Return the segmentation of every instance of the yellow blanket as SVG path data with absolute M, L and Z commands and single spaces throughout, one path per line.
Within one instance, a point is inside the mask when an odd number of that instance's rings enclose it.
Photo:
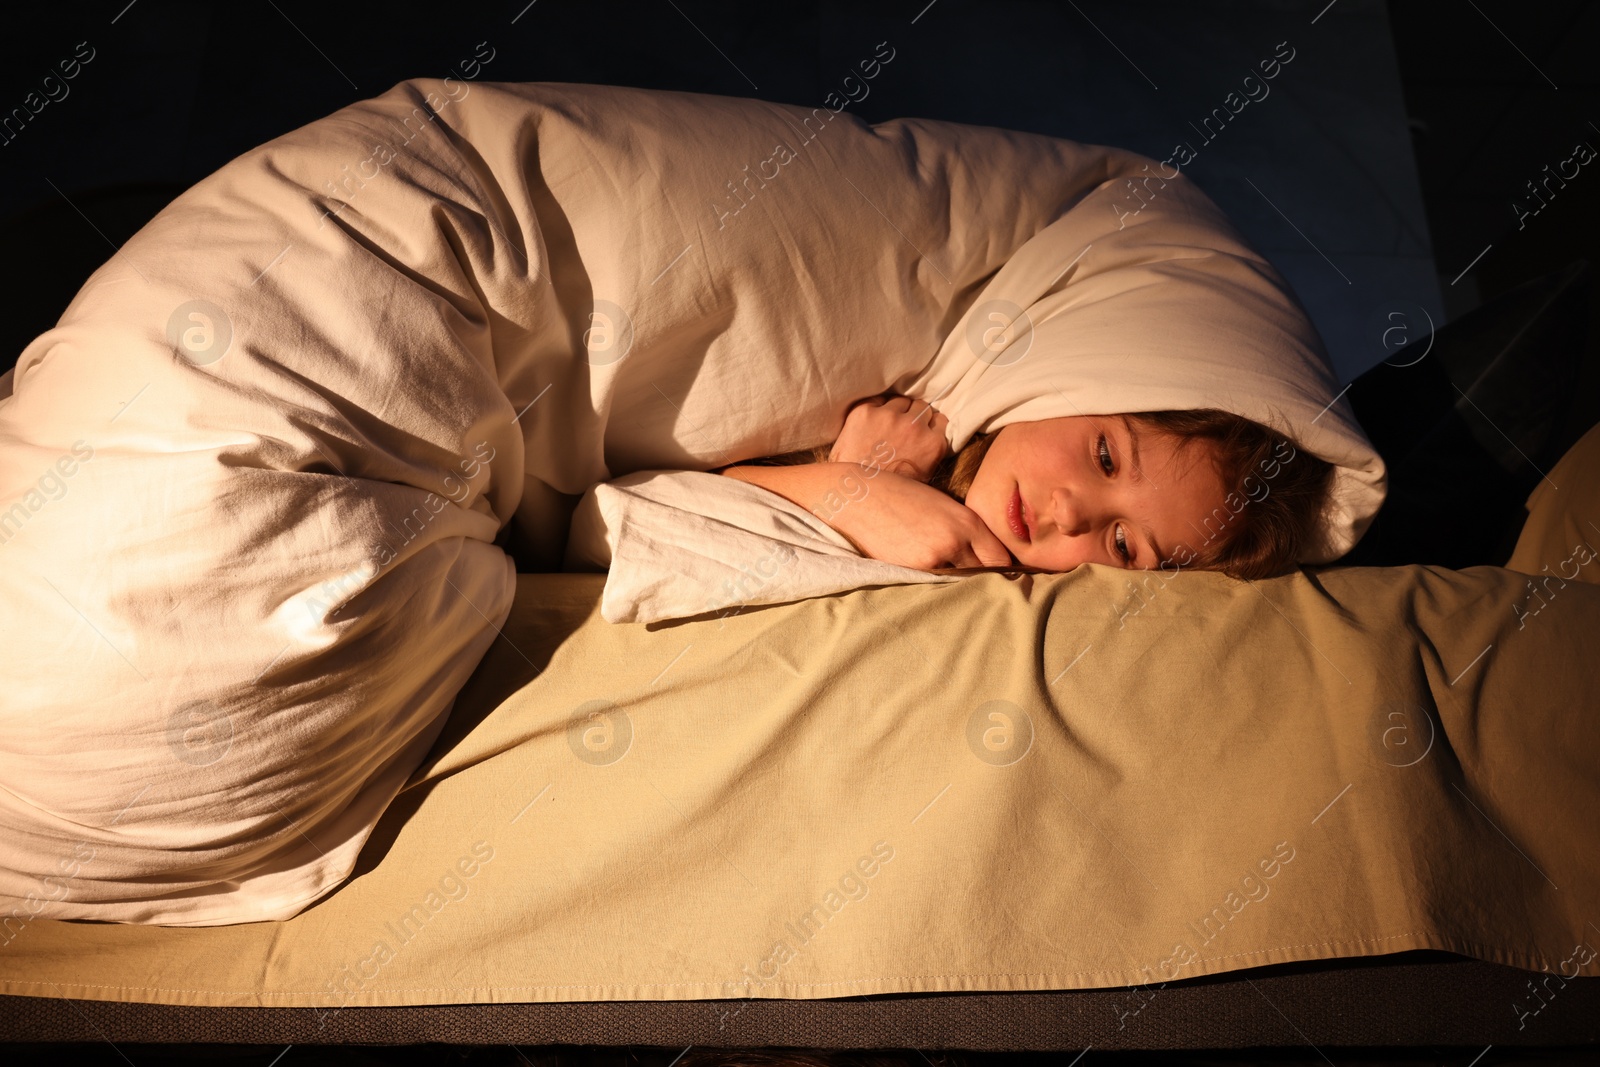
M 1161 982 L 1261 964 L 1436 947 L 1568 976 L 1597 973 L 1600 866 L 1591 820 L 1600 803 L 1600 676 L 1589 642 L 1600 629 L 1600 589 L 1572 581 L 1528 614 L 1529 576 L 1497 568 L 1330 569 L 1246 585 L 1203 572 L 1132 586 L 1126 572 L 1091 565 L 1058 577 L 982 575 L 951 584 L 884 587 L 679 624 L 608 625 L 598 615 L 602 575 L 519 575 L 516 607 L 429 756 L 368 842 L 352 881 L 290 921 L 180 929 L 37 919 L 7 933 L 0 955 L 0 990 L 10 993 L 212 1005 L 321 1006 L 616 999 L 822 997 L 914 991 L 1051 989 Z

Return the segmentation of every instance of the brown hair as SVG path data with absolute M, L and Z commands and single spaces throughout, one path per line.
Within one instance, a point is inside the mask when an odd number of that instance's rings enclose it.
M 1192 410 L 1133 413 L 1128 416 L 1146 428 L 1175 438 L 1182 449 L 1202 440 L 1212 443 L 1212 461 L 1226 491 L 1224 503 L 1203 520 L 1206 536 L 1200 544 L 1189 546 L 1196 556 L 1185 565 L 1196 569 L 1219 570 L 1237 579 L 1256 579 L 1274 576 L 1292 568 L 1318 528 L 1333 481 L 1334 465 L 1297 447 L 1288 436 L 1236 414 L 1215 409 Z
M 1144 429 L 1169 436 L 1184 450 L 1201 440 L 1211 443 L 1211 460 L 1225 487 L 1225 501 L 1205 520 L 1204 541 L 1188 547 L 1194 555 L 1179 568 L 1217 570 L 1239 579 L 1267 578 L 1291 569 L 1317 528 L 1332 482 L 1334 465 L 1296 447 L 1290 438 L 1261 424 L 1229 412 L 1211 408 L 1129 413 Z M 973 436 L 963 448 L 942 460 L 931 473 L 929 484 L 963 502 L 997 431 Z M 753 465 L 784 465 L 827 461 L 833 447 L 829 444 L 746 462 Z M 1258 498 L 1252 485 L 1266 489 Z

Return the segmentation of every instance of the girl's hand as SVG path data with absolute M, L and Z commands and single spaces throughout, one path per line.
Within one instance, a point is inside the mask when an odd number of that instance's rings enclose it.
M 841 472 L 834 487 L 811 505 L 811 510 L 853 544 L 864 556 L 920 570 L 1010 565 L 1014 562 L 1007 548 L 972 510 L 948 495 L 914 479 L 881 469 L 875 473 L 846 464 L 829 465 L 829 471 Z
M 902 396 L 874 397 L 857 402 L 847 413 L 845 424 L 830 453 L 829 462 L 876 465 L 887 471 L 926 483 L 935 468 L 951 451 L 945 433 L 949 419 L 926 403 Z M 887 444 L 888 459 L 884 457 L 883 442 Z
M 1007 567 L 1015 563 L 1006 547 L 972 510 L 943 492 L 908 477 L 876 467 L 864 467 L 851 463 L 824 462 L 781 466 L 751 465 L 726 468 L 722 474 L 760 486 L 805 508 L 842 535 L 864 556 L 916 569 L 932 571 L 946 568 Z

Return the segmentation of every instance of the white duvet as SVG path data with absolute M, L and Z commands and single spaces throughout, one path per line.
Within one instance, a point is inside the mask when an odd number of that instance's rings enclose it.
M 90 277 L 57 324 L 23 351 L 0 409 L 0 924 L 45 916 L 204 925 L 292 916 L 346 879 L 376 820 L 421 758 L 511 606 L 516 567 L 560 569 L 573 507 L 592 486 L 646 470 L 700 471 L 833 440 L 852 401 L 886 391 L 940 401 L 952 447 L 1011 422 L 1070 415 L 1213 405 L 1280 426 L 1339 468 L 1335 498 L 1309 560 L 1334 558 L 1358 538 L 1383 497 L 1384 469 L 1339 398 L 1315 331 L 1281 279 L 1191 182 L 1132 152 L 1009 131 L 914 119 L 868 126 L 846 113 L 749 100 L 607 87 L 410 80 L 249 151 L 177 198 Z M 833 581 L 883 580 L 882 566 L 819 548 Z M 1137 183 L 1143 211 L 1120 210 Z

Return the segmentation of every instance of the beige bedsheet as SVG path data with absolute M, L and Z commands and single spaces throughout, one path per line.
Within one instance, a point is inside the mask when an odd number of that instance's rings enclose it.
M 1567 976 L 1600 972 L 1600 861 L 1593 814 L 1600 809 L 1600 677 L 1591 642 L 1600 629 L 1600 588 L 1569 582 L 1532 619 L 1519 616 L 1528 577 L 1498 568 L 1329 569 L 1245 585 L 1200 572 L 1134 590 L 1125 572 L 1092 565 L 1059 577 L 980 575 L 956 583 L 879 588 L 659 627 L 605 624 L 598 615 L 602 575 L 519 575 L 516 607 L 427 760 L 371 837 L 352 881 L 288 922 L 186 929 L 34 920 L 0 947 L 0 992 L 191 1004 L 320 1006 L 519 1001 L 837 996 L 912 991 L 1072 988 L 1165 981 L 1266 963 L 1440 948 Z

